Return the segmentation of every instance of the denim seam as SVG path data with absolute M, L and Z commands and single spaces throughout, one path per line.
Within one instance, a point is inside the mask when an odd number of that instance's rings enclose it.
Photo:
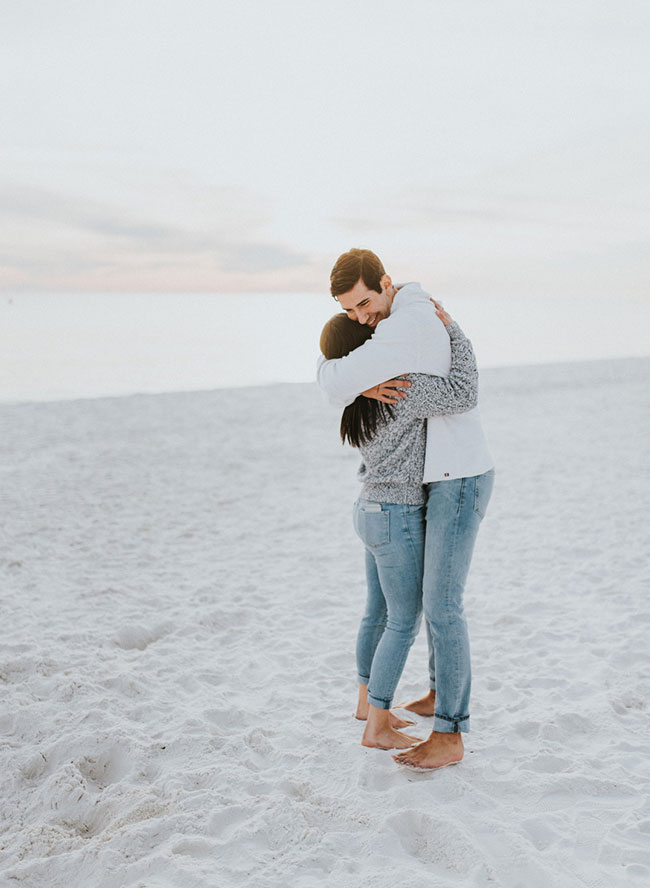
M 410 526 L 406 514 L 403 515 L 404 519 L 405 527 L 407 534 L 411 550 L 411 553 L 415 562 L 417 563 L 417 550 L 412 535 Z M 425 523 L 426 521 L 426 510 L 425 512 Z M 426 523 L 425 526 L 426 529 Z
M 484 512 L 479 508 L 480 500 L 480 489 L 481 489 L 479 480 L 480 476 L 475 479 L 474 506 L 474 512 L 478 515 L 480 519 L 484 519 Z
M 458 501 L 457 516 L 460 516 L 464 500 L 466 479 L 462 477 L 461 481 Z

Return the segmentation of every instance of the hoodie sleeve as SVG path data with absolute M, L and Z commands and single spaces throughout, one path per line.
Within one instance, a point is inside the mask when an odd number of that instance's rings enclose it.
M 358 395 L 381 382 L 406 373 L 417 367 L 417 357 L 422 346 L 419 334 L 415 331 L 406 311 L 389 316 L 378 324 L 372 338 L 343 358 L 327 360 L 320 356 L 317 366 L 317 383 L 332 405 L 344 407 L 353 402 Z

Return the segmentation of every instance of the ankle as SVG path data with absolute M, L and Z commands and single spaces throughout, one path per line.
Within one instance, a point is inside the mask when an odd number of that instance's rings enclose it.
M 376 731 L 380 731 L 391 727 L 390 722 L 391 715 L 390 710 L 377 707 L 369 703 L 368 708 L 367 725 L 369 730 Z
M 461 732 L 441 732 L 433 731 L 431 736 L 438 741 L 446 743 L 450 745 L 457 745 L 462 746 L 463 744 Z

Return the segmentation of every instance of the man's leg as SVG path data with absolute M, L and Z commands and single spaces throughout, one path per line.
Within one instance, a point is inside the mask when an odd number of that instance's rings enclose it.
M 396 757 L 397 762 L 427 768 L 436 768 L 462 760 L 463 748 L 461 733 L 469 731 L 469 704 L 471 685 L 471 671 L 469 639 L 463 607 L 463 593 L 478 530 L 492 492 L 494 471 L 478 476 L 428 484 L 427 527 L 423 589 L 424 611 L 435 653 L 435 704 L 434 729 L 429 739 L 415 748 Z

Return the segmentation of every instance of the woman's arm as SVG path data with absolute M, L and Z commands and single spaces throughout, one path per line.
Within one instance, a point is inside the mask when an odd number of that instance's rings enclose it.
M 443 377 L 426 374 L 417 374 L 407 375 L 386 381 L 362 393 L 366 397 L 391 404 L 401 403 L 402 398 L 409 400 L 413 397 L 413 403 L 406 411 L 419 419 L 436 415 L 448 415 L 465 412 L 476 406 L 478 398 L 478 372 L 471 344 L 459 326 L 436 300 L 431 297 L 430 301 L 435 305 L 437 315 L 442 322 L 450 338 L 451 356 L 450 376 Z M 417 387 L 417 391 L 411 391 L 407 388 L 397 389 L 397 385 L 408 386 L 412 385 L 406 380 L 410 378 Z
M 451 365 L 449 377 L 442 377 L 424 374 L 411 374 L 412 385 L 404 401 L 400 403 L 400 414 L 404 411 L 418 418 L 463 413 L 475 407 L 478 401 L 478 371 L 472 345 L 458 325 L 449 318 L 449 323 L 445 325 L 451 340 Z

